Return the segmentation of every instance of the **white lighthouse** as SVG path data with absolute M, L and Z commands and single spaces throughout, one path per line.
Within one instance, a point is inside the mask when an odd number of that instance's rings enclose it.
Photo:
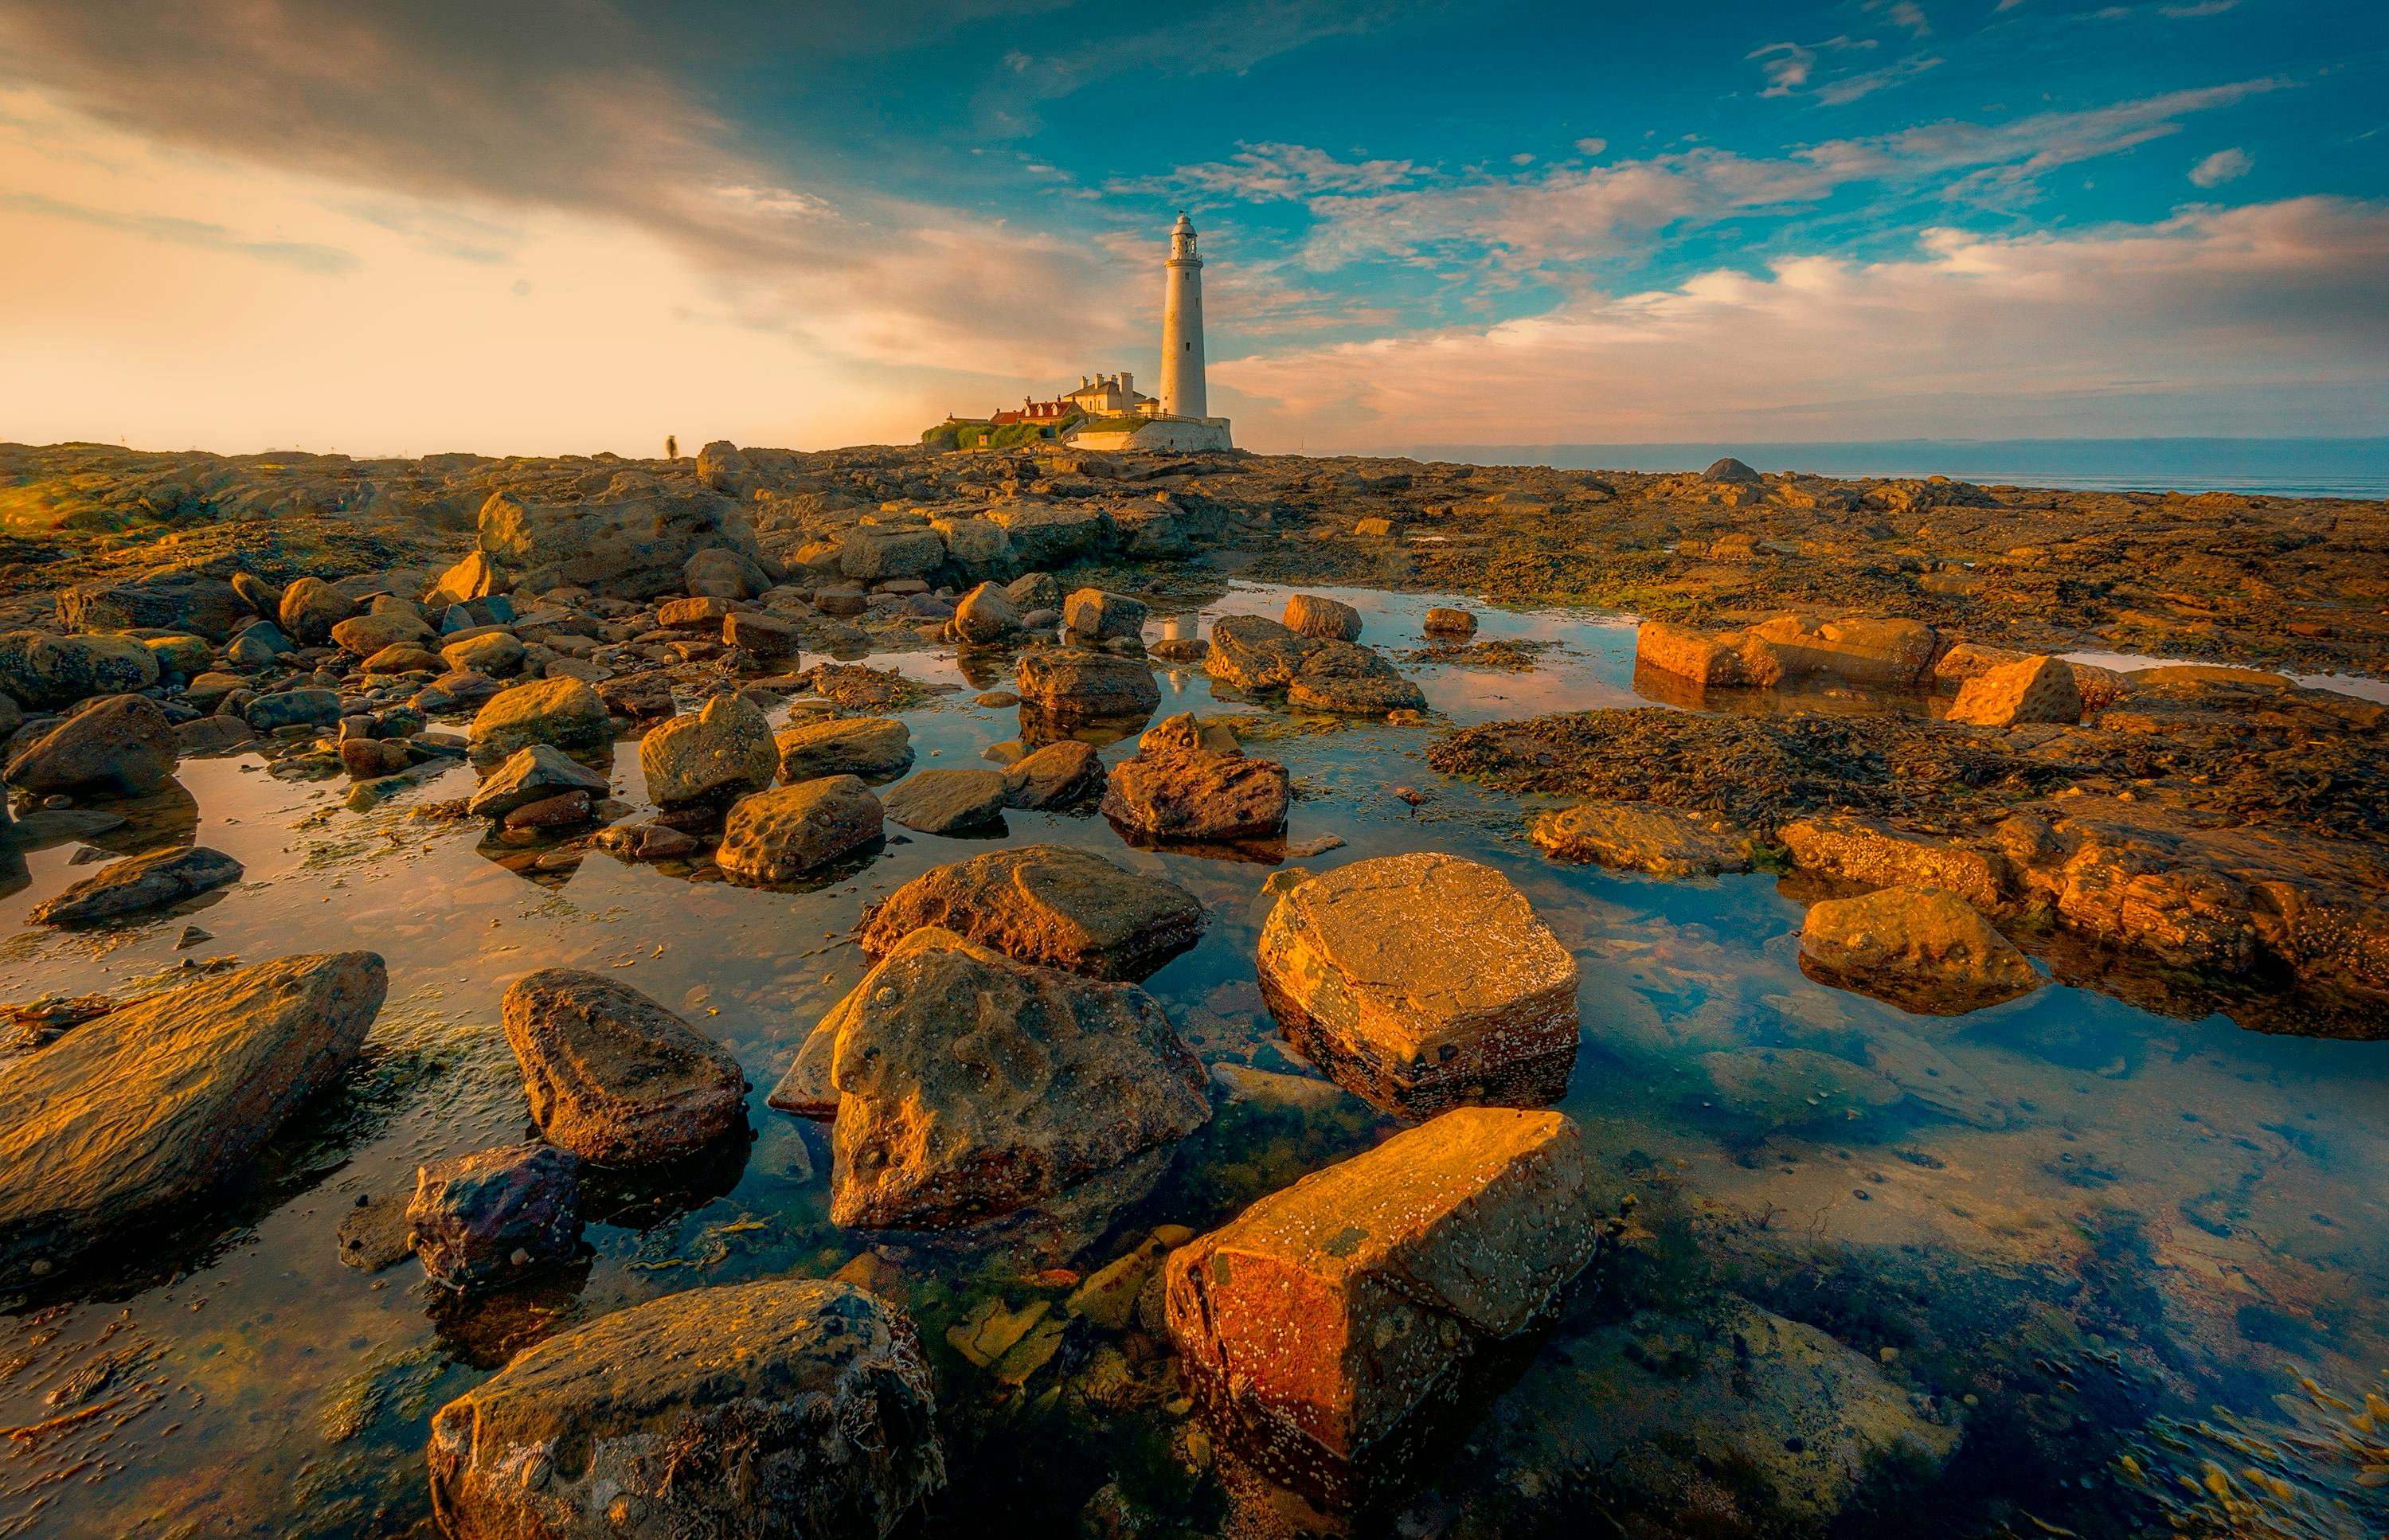
M 1181 210 L 1171 233 L 1170 255 L 1167 261 L 1161 366 L 1160 410 L 1164 415 L 1200 418 L 1207 416 L 1201 273 L 1204 264 L 1197 251 L 1196 234 L 1187 215 Z

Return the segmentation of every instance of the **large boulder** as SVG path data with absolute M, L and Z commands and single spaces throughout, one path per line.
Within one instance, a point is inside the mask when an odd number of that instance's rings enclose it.
M 651 730 L 640 742 L 639 757 L 650 798 L 660 807 L 671 807 L 731 797 L 772 785 L 781 762 L 769 721 L 761 710 L 741 694 L 727 692 L 711 697 L 698 713 L 677 716 Z
M 572 1258 L 583 1233 L 579 1206 L 580 1159 L 570 1152 L 544 1144 L 524 1144 L 478 1152 L 418 1167 L 416 1190 L 404 1214 L 414 1249 L 431 1281 L 460 1291 L 507 1282 Z
M 157 683 L 160 675 L 155 655 L 138 640 L 121 636 L 60 636 L 25 629 L 0 635 L 0 692 L 32 710 L 57 710 L 93 696 L 137 692 Z
M 34 908 L 27 916 L 29 923 L 63 926 L 88 923 L 160 909 L 239 881 L 244 872 L 241 863 L 226 854 L 201 846 L 156 851 L 111 863 Z
M 356 1056 L 386 991 L 382 959 L 367 951 L 289 957 L 210 977 L 123 1005 L 15 1062 L 0 1088 L 0 1287 L 16 1289 L 110 1239 L 182 1224 L 200 1200 L 234 1177 L 295 1110 L 333 1084 Z
M 1169 881 L 1127 871 L 1092 851 L 1067 846 L 1043 844 L 1001 849 L 933 870 L 906 884 L 867 912 L 861 940 L 866 954 L 884 957 L 914 930 L 936 925 L 1024 961 L 1107 980 L 1140 981 L 1196 943 L 1206 925 L 1205 910 L 1193 895 Z
M 1289 599 L 1283 615 L 1283 624 L 1291 630 L 1318 639 L 1357 643 L 1363 629 L 1360 612 L 1351 605 L 1317 595 L 1297 592 Z
M 1768 685 L 1820 677 L 1852 685 L 1909 690 L 1928 678 L 1940 641 L 1933 628 L 1917 620 L 1851 617 L 1818 622 L 1796 616 L 1782 616 L 1754 625 L 1747 633 L 1752 683 Z
M 358 601 L 331 583 L 313 576 L 297 579 L 284 590 L 277 617 L 281 630 L 301 646 L 318 646 L 329 643 L 333 626 L 358 613 Z
M 578 762 L 552 745 L 537 744 L 516 752 L 478 785 L 467 800 L 466 811 L 473 816 L 496 820 L 527 806 L 576 792 L 601 798 L 609 793 L 610 783 L 605 775 Z
M 1131 834 L 1152 841 L 1229 841 L 1266 837 L 1283 830 L 1291 797 L 1291 778 L 1284 766 L 1274 761 L 1207 750 L 1142 750 L 1108 771 L 1101 809 L 1109 820 Z
M 1564 1091 L 1579 1037 L 1576 961 L 1507 878 L 1490 867 L 1438 852 L 1358 860 L 1297 885 L 1280 898 L 1264 927 L 1258 949 L 1258 980 L 1263 997 L 1292 1044 L 1342 1083 L 1377 1102 L 1417 1115 L 1463 1101 L 1544 1102 Z
M 1295 681 L 1306 658 L 1318 648 L 1319 639 L 1304 635 L 1261 616 L 1221 616 L 1212 622 L 1204 669 L 1215 681 L 1239 691 L 1259 693 L 1285 689 Z
M 479 542 L 482 552 L 528 580 L 537 572 L 547 583 L 577 585 L 610 597 L 644 599 L 681 588 L 687 559 L 705 547 L 725 545 L 758 557 L 752 528 L 735 503 L 711 491 L 671 492 L 656 486 L 626 485 L 589 502 L 554 503 L 531 501 L 504 491 L 492 492 L 479 513 Z
M 445 570 L 423 597 L 428 604 L 441 607 L 462 605 L 505 592 L 511 584 L 494 560 L 485 552 L 475 550 Z
M 1191 1132 L 1209 1118 L 1206 1074 L 1156 1001 L 1139 987 L 1029 965 L 942 930 L 916 930 L 873 969 L 819 1028 L 834 1033 L 830 1076 L 837 1092 L 831 1213 L 835 1224 L 926 1228 L 993 1217 L 1052 1200 L 1072 1185 Z
M 1635 802 L 1590 802 L 1541 815 L 1529 830 L 1532 842 L 1552 858 L 1673 876 L 1694 876 L 1751 871 L 1753 840 L 1749 833 L 1715 817 L 1706 817 L 1654 804 Z
M 731 809 L 715 859 L 725 874 L 760 884 L 792 882 L 880 838 L 885 831 L 883 807 L 866 784 L 852 775 L 830 775 L 761 792 L 741 799 Z
M 2054 656 L 2039 655 L 1991 668 L 1964 680 L 1948 714 L 1948 720 L 1983 726 L 2006 727 L 2032 723 L 2074 724 L 2081 719 L 2085 701 L 2073 666 Z
M 739 1065 L 722 1046 L 644 994 L 604 974 L 564 969 L 542 969 L 524 975 L 506 990 L 503 1004 L 504 1029 L 523 1073 L 533 1121 L 548 1140 L 604 1166 L 639 1166 L 667 1162 L 699 1152 L 744 1124 L 746 1082 Z
M 950 563 L 973 577 L 993 578 L 1007 566 L 1011 541 L 1002 526 L 990 519 L 975 516 L 931 519 L 931 525 L 945 543 Z
M 1257 1450 L 1268 1473 L 1332 1500 L 1367 1484 L 1382 1464 L 1402 1458 L 1406 1433 L 1457 1401 L 1488 1350 L 1514 1341 L 1555 1315 L 1564 1286 L 1588 1265 L 1599 1244 L 1581 1139 L 1573 1122 L 1557 1113 L 1472 1108 L 1452 1111 L 1256 1203 L 1232 1222 L 1182 1246 L 1162 1263 L 1167 1325 L 1189 1386 L 1211 1416 Z
M 613 732 L 605 703 L 588 683 L 568 677 L 527 681 L 503 690 L 483 703 L 469 726 L 468 738 L 476 760 L 501 759 L 534 744 L 547 743 L 568 750 L 602 750 L 612 743 Z
M 936 571 L 946 559 L 945 543 L 936 531 L 924 526 L 895 526 L 863 525 L 847 533 L 840 551 L 840 568 L 844 576 L 863 583 L 897 578 L 922 578 Z
M 523 643 L 505 629 L 482 629 L 447 642 L 440 649 L 440 656 L 446 668 L 494 678 L 508 678 L 523 670 L 530 652 Z
M 1249 695 L 1285 692 L 1290 704 L 1331 711 L 1369 714 L 1424 707 L 1424 694 L 1377 653 L 1348 640 L 1322 639 L 1258 616 L 1224 616 L 1213 621 L 1203 668 L 1216 683 Z
M 772 579 L 759 561 L 746 553 L 727 547 L 715 546 L 697 551 L 683 565 L 683 584 L 689 594 L 714 596 L 728 600 L 748 600 L 758 598 L 771 587 Z
M 2025 957 L 1977 910 L 1955 894 L 1934 887 L 1891 887 L 1855 898 L 1820 901 L 1810 908 L 1801 933 L 1801 965 L 1810 976 L 1891 1001 L 1919 1014 L 1955 1015 L 2030 993 L 2046 982 Z
M 780 732 L 774 741 L 780 756 L 780 779 L 792 783 L 835 775 L 850 775 L 869 780 L 892 778 L 908 770 L 913 759 L 909 730 L 901 719 L 892 718 L 824 719 L 795 725 Z
M 1016 668 L 1017 690 L 1025 705 L 1054 719 L 1084 720 L 1143 717 L 1159 706 L 1160 691 L 1150 665 L 1141 658 L 1075 647 L 1035 649 L 1021 655 Z
M 695 468 L 701 484 L 727 497 L 746 502 L 763 484 L 747 455 L 735 444 L 727 440 L 716 440 L 702 446 L 695 460 Z
M 1093 553 L 1105 535 L 1105 521 L 1100 515 L 1057 504 L 1027 503 L 997 508 L 988 516 L 1005 530 L 1011 560 L 1018 566 L 1039 574 L 1066 566 Z
M 1001 822 L 1006 801 L 1007 783 L 1003 772 L 982 769 L 920 770 L 888 790 L 882 800 L 887 819 L 920 833 L 955 834 L 988 829 Z
M 691 1289 L 617 1311 L 547 1339 L 434 1415 L 428 1450 L 433 1511 L 444 1533 L 460 1540 L 615 1540 L 629 1535 L 719 1537 L 727 1540 L 885 1536 L 944 1480 L 930 1372 L 911 1321 L 901 1308 L 850 1284 L 812 1279 Z
M 101 699 L 62 721 L 8 760 L 4 775 L 7 784 L 36 794 L 142 795 L 162 788 L 173 776 L 179 747 L 173 727 L 158 703 L 145 696 L 127 694 Z
M 228 580 L 193 570 L 171 568 L 128 581 L 96 581 L 60 590 L 57 603 L 59 620 L 83 631 L 152 630 L 185 631 L 221 643 L 254 617 L 254 612 Z

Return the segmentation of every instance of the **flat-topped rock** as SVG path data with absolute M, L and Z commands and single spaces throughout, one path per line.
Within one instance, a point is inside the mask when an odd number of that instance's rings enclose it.
M 867 954 L 885 957 L 907 935 L 926 926 L 941 927 L 1018 960 L 1106 980 L 1141 981 L 1199 940 L 1207 920 L 1195 897 L 1169 881 L 1128 871 L 1091 851 L 1068 846 L 1039 844 L 993 851 L 928 872 L 901 886 L 867 913 L 861 941 Z
M 2009 883 L 2009 862 L 1998 853 L 1970 848 L 1941 838 L 1903 830 L 1882 820 L 1852 814 L 1830 814 L 1785 822 L 1777 836 L 1799 868 L 1878 886 L 1931 886 L 1951 891 L 1977 909 L 1990 910 L 2001 907 Z
M 1197 1128 L 1210 1116 L 1205 1073 L 1156 1000 L 1140 988 L 1027 964 L 940 929 L 911 932 L 817 1028 L 834 1034 L 829 1073 L 837 1093 L 831 1216 L 840 1226 L 932 1228 L 995 1217 L 1055 1198 L 1073 1185 Z
M 879 1540 L 944 1482 L 931 1376 L 911 1320 L 901 1308 L 850 1284 L 811 1279 L 688 1289 L 606 1315 L 535 1345 L 433 1416 L 428 1452 L 433 1514 L 450 1536 L 600 1540 L 625 1536 L 854 1537 Z
M 1533 823 L 1529 834 L 1536 846 L 1552 858 L 1673 876 L 1693 876 L 1751 871 L 1752 836 L 1728 821 L 1648 803 L 1590 802 L 1543 814 Z
M 61 926 L 84 923 L 158 910 L 240 881 L 242 864 L 224 853 L 201 846 L 155 851 L 110 864 L 34 908 L 27 916 L 29 923 Z
M 1021 655 L 1016 668 L 1017 689 L 1025 705 L 1061 719 L 1106 719 L 1142 717 L 1158 706 L 1161 693 L 1149 664 L 1140 658 L 1074 647 L 1035 649 Z
M 1070 592 L 1062 604 L 1063 624 L 1071 632 L 1091 641 L 1140 638 L 1148 617 L 1148 608 L 1142 600 L 1089 587 Z
M 762 792 L 740 799 L 731 809 L 715 859 L 725 874 L 764 884 L 794 881 L 882 837 L 884 811 L 880 801 L 858 777 L 835 774 Z
M 918 832 L 933 834 L 964 834 L 989 828 L 1001 821 L 1006 803 L 1007 781 L 1001 771 L 977 769 L 920 770 L 892 787 L 881 797 L 887 819 Z
M 826 776 L 847 774 L 868 780 L 892 778 L 908 770 L 914 758 L 907 725 L 895 718 L 824 719 L 789 727 L 776 735 L 781 778 L 792 783 Z
M 1578 1039 L 1576 961 L 1508 879 L 1490 867 L 1436 852 L 1359 860 L 1300 884 L 1281 897 L 1264 927 L 1258 955 L 1262 996 L 1292 1043 L 1334 1077 L 1373 1101 L 1416 1115 L 1465 1101 L 1546 1102 L 1564 1089 Z
M 721 1045 L 639 991 L 602 974 L 567 969 L 540 969 L 517 980 L 504 995 L 504 1028 L 523 1074 L 533 1121 L 549 1140 L 599 1165 L 618 1166 L 651 1165 L 696 1153 L 744 1124 L 745 1078 L 736 1062 Z
M 2043 655 L 1993 667 L 1964 680 L 1948 715 L 1948 720 L 1984 726 L 2003 727 L 2042 722 L 2071 724 L 2080 721 L 2085 701 L 2073 666 L 2059 658 Z
M 1223 616 L 1213 621 L 1203 668 L 1217 683 L 1251 695 L 1284 691 L 1290 704 L 1328 711 L 1376 714 L 1397 709 L 1420 709 L 1425 702 L 1417 686 L 1373 650 L 1349 640 L 1321 638 L 1258 616 Z
M 196 1204 L 240 1171 L 293 1113 L 331 1086 L 354 1060 L 383 999 L 388 981 L 381 958 L 368 951 L 287 957 L 207 978 L 121 1006 L 14 1063 L 0 1090 L 0 1287 L 19 1288 L 36 1275 L 36 1263 L 62 1267 L 105 1241 L 155 1233 L 189 1221 Z
M 1956 894 L 1934 887 L 1889 887 L 1856 898 L 1821 901 L 1810 907 L 1801 933 L 1801 968 L 1812 977 L 1885 999 L 1921 1014 L 1957 1015 L 2032 992 L 2046 982 L 2025 957 L 1980 913 Z
M 1558 1113 L 1472 1108 L 1453 1110 L 1256 1203 L 1232 1222 L 1172 1252 L 1162 1263 L 1167 1322 L 1190 1386 L 1212 1418 L 1254 1441 L 1269 1475 L 1332 1499 L 1374 1464 L 1400 1461 L 1411 1426 L 1459 1400 L 1469 1368 L 1488 1349 L 1514 1339 L 1555 1312 L 1561 1289 L 1590 1262 L 1598 1246 L 1581 1139 L 1573 1122 Z

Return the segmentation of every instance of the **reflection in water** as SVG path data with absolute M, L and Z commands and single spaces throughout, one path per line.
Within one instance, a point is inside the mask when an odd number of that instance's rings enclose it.
M 997 1504 L 1021 1532 L 1068 1534 L 1103 1487 L 1215 1533 L 1230 1502 L 1259 1501 L 1229 1461 L 1194 1465 L 1160 1343 L 1145 1324 L 1104 1335 L 1076 1325 L 1036 1377 L 1013 1384 L 952 1351 L 946 1334 L 989 1305 L 1059 1313 L 1075 1281 L 1164 1223 L 1200 1228 L 1402 1125 L 1324 1078 L 1268 1019 L 1253 978 L 1271 864 L 1175 846 L 1131 851 L 1102 818 L 1009 811 L 1011 838 L 1078 845 L 1188 886 L 1212 919 L 1199 944 L 1147 981 L 1219 1079 L 1219 1115 L 1114 1191 L 1006 1237 L 861 1235 L 829 1224 L 821 1134 L 761 1104 L 810 1030 L 867 967 L 851 935 L 864 904 L 984 845 L 909 834 L 794 892 L 684 881 L 688 870 L 579 857 L 576 844 L 483 849 L 484 825 L 412 816 L 473 785 L 461 766 L 366 813 L 341 808 L 342 783 L 282 783 L 236 757 L 185 762 L 180 787 L 126 826 L 138 848 L 197 840 L 243 861 L 248 877 L 208 910 L 209 951 L 244 959 L 367 945 L 389 961 L 390 995 L 358 1071 L 178 1247 L 151 1246 L 105 1283 L 20 1305 L 1 1356 L 26 1366 L 0 1384 L 0 1420 L 21 1432 L 0 1454 L 0 1534 L 399 1534 L 428 1517 L 420 1457 L 430 1412 L 512 1352 L 573 1322 L 693 1286 L 855 1269 L 908 1304 L 936 1362 L 957 1500 L 928 1529 L 970 1534 Z M 2054 986 L 1964 1017 L 1926 1018 L 1805 978 L 1796 961 L 1801 907 L 1765 874 L 1675 883 L 1544 862 L 1522 842 L 1517 805 L 1427 772 L 1416 728 L 1273 725 L 1246 746 L 1286 762 L 1299 788 L 1284 842 L 1343 839 L 1307 867 L 1429 847 L 1496 865 L 1578 959 L 1584 1042 L 1553 1093 L 1584 1130 L 1619 1240 L 1473 1437 L 1427 1436 L 1403 1475 L 1430 1488 L 1400 1523 L 1455 1535 L 1581 1533 L 1592 1502 L 1648 1533 L 1742 1533 L 1757 1498 L 1849 1501 L 1816 1429 L 1960 1430 L 1955 1453 L 1894 1510 L 1922 1533 L 2036 1532 L 2017 1514 L 2086 1534 L 2128 1531 L 2112 1461 L 2152 1413 L 2262 1415 L 2290 1365 L 2353 1387 L 2389 1363 L 2388 1065 L 2378 1044 L 2239 1032 L 2187 984 L 2050 949 Z M 336 1230 L 360 1195 L 410 1192 L 417 1163 L 521 1139 L 528 1107 L 498 1021 L 505 986 L 543 965 L 612 971 L 725 1042 L 754 1086 L 753 1139 L 683 1180 L 594 1199 L 585 1262 L 461 1311 L 427 1294 L 411 1260 L 377 1275 L 340 1265 Z M 1 881 L 0 999 L 121 992 L 171 980 L 180 920 L 84 935 L 22 930 L 25 910 L 88 872 L 75 841 L 20 852 Z M 1636 701 L 1630 623 L 1493 610 L 1480 637 L 1559 643 L 1527 673 L 1413 665 L 1432 706 L 1456 722 Z M 904 710 L 920 764 L 965 765 L 1028 729 L 1017 712 L 948 694 Z M 1418 646 L 1428 596 L 1336 591 L 1387 649 Z M 1157 716 L 1218 710 L 1199 669 L 1168 669 Z M 869 659 L 931 685 L 976 682 L 952 658 L 913 653 Z M 1240 589 L 1215 608 L 1276 614 L 1283 593 Z M 610 774 L 638 802 L 637 745 L 620 744 Z

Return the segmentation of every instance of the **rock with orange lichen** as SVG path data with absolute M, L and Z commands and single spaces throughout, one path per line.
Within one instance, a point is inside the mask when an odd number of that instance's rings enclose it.
M 1588 1264 L 1598 1244 L 1580 1137 L 1573 1122 L 1559 1113 L 1474 1108 L 1454 1110 L 1257 1203 L 1230 1223 L 1174 1251 L 1163 1263 L 1167 1321 L 1189 1383 L 1213 1419 L 1272 1476 L 1333 1501 L 1399 1468 L 1405 1451 L 1438 1432 L 1493 1348 L 1520 1340 L 1552 1312 L 1563 1286 Z
M 1340 1082 L 1374 1101 L 1417 1116 L 1464 1101 L 1547 1102 L 1564 1091 L 1578 1039 L 1578 972 L 1574 960 L 1509 880 L 1492 868 L 1445 854 L 1424 852 L 1353 862 L 1293 887 L 1273 909 L 1259 943 L 1258 979 L 1264 999 L 1294 1046 Z

